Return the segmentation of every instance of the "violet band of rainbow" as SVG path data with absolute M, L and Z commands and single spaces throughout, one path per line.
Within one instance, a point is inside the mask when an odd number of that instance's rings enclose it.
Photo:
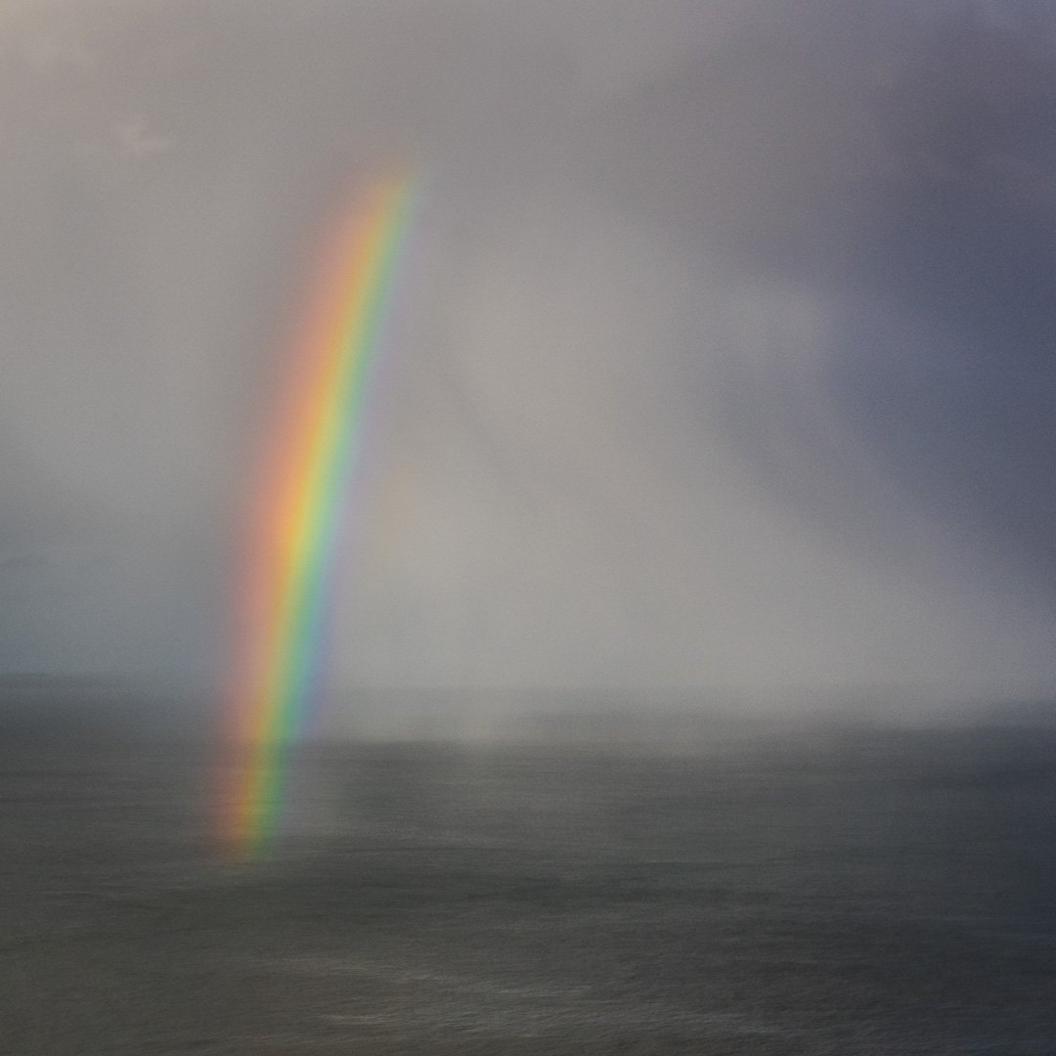
M 334 232 L 295 345 L 279 418 L 269 430 L 246 532 L 246 570 L 239 585 L 236 673 L 231 697 L 231 737 L 244 753 L 234 787 L 225 794 L 225 842 L 239 857 L 256 855 L 274 834 L 285 796 L 287 749 L 299 734 L 319 671 L 339 527 L 362 445 L 364 412 L 400 257 L 416 198 L 416 183 L 406 176 L 375 183 L 359 198 Z

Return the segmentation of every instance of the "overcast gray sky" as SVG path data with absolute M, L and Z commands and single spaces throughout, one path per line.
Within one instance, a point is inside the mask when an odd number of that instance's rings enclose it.
M 964 694 L 1050 690 L 1054 682 L 1056 341 L 1056 20 L 1041 2 L 758 0 L 329 0 L 22 0 L 0 10 L 0 671 L 101 671 L 208 681 L 227 663 L 240 503 L 320 225 L 343 188 L 408 158 L 427 191 L 413 231 L 372 408 L 374 422 L 335 592 L 333 676 L 337 685 L 723 687 L 750 694 L 786 686 L 938 684 Z

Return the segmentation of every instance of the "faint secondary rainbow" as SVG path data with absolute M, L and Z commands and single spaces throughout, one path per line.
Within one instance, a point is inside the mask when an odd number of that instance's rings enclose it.
M 321 661 L 333 565 L 343 509 L 362 443 L 366 402 L 399 261 L 416 195 L 415 180 L 403 175 L 369 185 L 333 229 L 296 339 L 278 414 L 268 433 L 245 535 L 246 568 L 238 587 L 237 655 L 231 706 L 231 741 L 244 753 L 234 787 L 225 790 L 222 823 L 227 848 L 240 856 L 251 856 L 263 848 L 274 831 L 284 799 L 287 749 L 302 727 Z

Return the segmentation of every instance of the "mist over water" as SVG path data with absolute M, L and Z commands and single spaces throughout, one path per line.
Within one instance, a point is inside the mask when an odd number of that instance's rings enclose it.
M 344 4 L 320 0 L 13 0 L 0 7 L 0 977 L 0 1050 L 23 1056 L 495 1055 L 1048 1056 L 1056 1050 L 1056 552 L 1053 548 L 1056 340 L 1056 17 L 1042 0 L 567 0 L 405 0 Z M 307 643 L 321 675 L 255 809 L 275 811 L 276 830 L 253 855 L 234 853 L 229 831 L 247 759 L 228 743 L 250 541 L 282 525 L 252 521 L 253 479 L 275 439 L 331 225 L 369 187 L 399 170 L 419 189 L 366 408 L 358 469 L 331 526 L 341 543 L 323 590 L 326 628 Z

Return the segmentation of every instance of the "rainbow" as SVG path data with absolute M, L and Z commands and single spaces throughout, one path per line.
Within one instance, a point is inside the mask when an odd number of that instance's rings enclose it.
M 366 189 L 334 227 L 296 339 L 277 418 L 269 429 L 245 533 L 246 567 L 237 590 L 235 683 L 229 692 L 231 724 L 229 740 L 239 751 L 234 787 L 223 794 L 222 825 L 225 845 L 239 857 L 251 857 L 264 848 L 275 829 L 284 800 L 288 749 L 301 730 L 321 665 L 333 564 L 346 497 L 362 445 L 366 403 L 400 255 L 416 196 L 416 182 L 406 175 L 379 181 Z

